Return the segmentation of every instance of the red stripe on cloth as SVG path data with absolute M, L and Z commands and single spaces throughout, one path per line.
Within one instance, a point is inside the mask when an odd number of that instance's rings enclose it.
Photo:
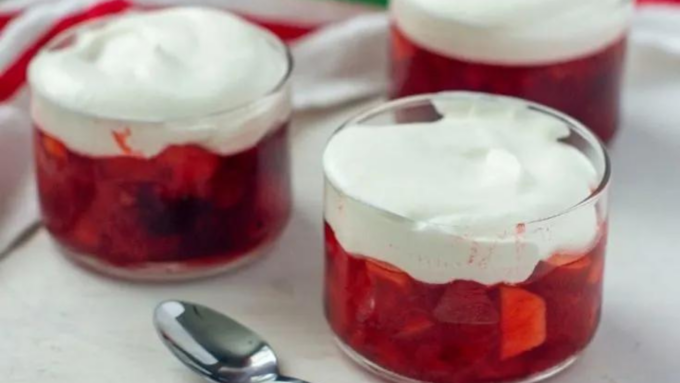
M 267 20 L 250 16 L 244 16 L 245 18 L 270 30 L 281 38 L 284 42 L 291 42 L 312 32 L 321 26 L 305 25 L 296 25 L 289 23 Z
M 107 15 L 123 12 L 131 7 L 131 3 L 125 0 L 111 0 L 96 5 L 76 14 L 71 15 L 61 20 L 51 28 L 16 60 L 4 73 L 0 74 L 0 103 L 6 101 L 14 95 L 23 85 L 26 79 L 26 70 L 33 56 L 39 51 L 41 47 L 58 34 L 74 25 L 84 21 Z
M 3 30 L 6 25 L 10 22 L 17 16 L 21 13 L 19 12 L 14 12 L 12 13 L 0 13 L 0 32 Z

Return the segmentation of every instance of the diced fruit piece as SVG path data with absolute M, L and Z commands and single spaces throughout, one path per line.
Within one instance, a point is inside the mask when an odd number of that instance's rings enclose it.
M 371 260 L 367 260 L 369 266 L 371 266 L 380 267 L 380 268 L 393 273 L 403 273 L 400 269 L 386 262 L 381 261 L 374 259 L 369 259 Z
M 371 278 L 377 278 L 380 280 L 388 281 L 400 287 L 408 287 L 409 283 L 409 276 L 405 273 L 397 268 L 387 263 L 372 259 L 366 259 L 366 266 Z
M 46 151 L 53 157 L 60 159 L 66 159 L 68 154 L 67 155 L 67 150 L 65 146 L 59 141 L 43 133 L 42 137 L 43 145 Z
M 216 172 L 219 166 L 219 157 L 199 147 L 186 145 L 171 147 L 162 152 L 157 159 L 162 166 L 167 166 L 171 172 L 168 186 L 176 195 L 197 195 L 203 197 L 210 189 L 210 180 Z
M 454 324 L 490 324 L 497 323 L 499 319 L 499 315 L 492 302 L 487 295 L 484 286 L 473 282 L 463 281 L 456 281 L 448 286 L 433 312 L 435 318 L 440 322 Z
M 546 260 L 544 261 L 547 263 L 555 267 L 559 267 L 570 263 L 574 260 L 573 256 L 559 253 L 556 253 Z
M 546 339 L 546 305 L 543 298 L 526 290 L 514 287 L 502 286 L 500 290 L 501 294 L 501 330 L 502 334 L 501 351 L 501 360 L 512 358 L 537 347 L 544 343 Z
M 555 267 L 568 266 L 572 269 L 578 269 L 586 267 L 590 264 L 590 260 L 588 257 L 581 255 L 568 254 L 556 253 L 549 258 L 546 262 Z
M 425 314 L 416 312 L 409 317 L 406 323 L 402 327 L 399 331 L 396 336 L 398 338 L 406 339 L 415 337 L 424 333 L 430 329 L 434 327 L 435 323 Z
M 592 263 L 591 257 L 585 256 L 576 261 L 568 264 L 564 266 L 565 269 L 570 270 L 577 271 L 584 270 L 589 267 Z

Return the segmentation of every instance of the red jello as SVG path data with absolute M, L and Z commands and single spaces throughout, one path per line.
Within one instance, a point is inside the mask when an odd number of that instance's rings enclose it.
M 287 124 L 274 129 L 255 146 L 235 154 L 222 156 L 195 145 L 169 146 L 153 159 L 134 156 L 94 157 L 74 152 L 56 138 L 36 128 L 35 143 L 39 196 L 45 225 L 55 239 L 81 262 L 105 272 L 128 277 L 159 278 L 207 274 L 230 267 L 273 241 L 284 228 L 291 211 L 291 199 Z
M 606 226 L 601 228 L 602 234 L 594 248 L 581 256 L 571 254 L 567 257 L 557 254 L 537 266 L 532 277 L 518 285 L 498 284 L 490 286 L 463 280 L 437 285 L 421 282 L 389 264 L 373 260 L 369 254 L 349 254 L 338 241 L 328 223 L 325 228 L 326 246 L 326 270 L 325 301 L 327 318 L 339 340 L 359 359 L 388 374 L 417 381 L 441 383 L 476 383 L 511 382 L 544 376 L 569 364 L 590 343 L 598 325 L 601 311 Z
M 626 42 L 625 36 L 600 51 L 557 63 L 526 65 L 509 65 L 470 61 L 462 58 L 443 56 L 415 43 L 395 25 L 392 29 L 392 85 L 391 94 L 393 98 L 455 90 L 483 92 L 518 97 L 539 103 L 559 110 L 575 118 L 587 126 L 603 140 L 608 141 L 615 135 L 619 121 L 620 99 Z

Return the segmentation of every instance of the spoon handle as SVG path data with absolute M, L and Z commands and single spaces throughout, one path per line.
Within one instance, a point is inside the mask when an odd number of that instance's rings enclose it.
M 278 376 L 273 380 L 266 382 L 269 383 L 309 383 L 295 378 L 293 378 L 283 376 Z

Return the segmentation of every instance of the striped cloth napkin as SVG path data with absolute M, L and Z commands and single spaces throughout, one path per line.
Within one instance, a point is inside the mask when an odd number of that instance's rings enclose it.
M 199 4 L 228 8 L 266 26 L 290 43 L 296 60 L 296 72 L 293 79 L 295 109 L 326 107 L 361 98 L 380 94 L 386 86 L 388 20 L 385 14 L 366 4 L 384 4 L 385 0 L 346 0 L 337 2 L 328 0 L 138 0 L 133 5 L 132 0 L 0 0 L 0 255 L 7 252 L 20 237 L 37 224 L 39 216 L 36 201 L 31 156 L 31 127 L 25 83 L 27 66 L 33 56 L 49 39 L 66 28 L 89 19 L 125 12 L 135 7 L 148 7 L 185 4 Z M 635 20 L 632 44 L 642 44 L 680 56 L 680 0 L 643 0 Z M 343 46 L 341 51 L 333 47 Z

